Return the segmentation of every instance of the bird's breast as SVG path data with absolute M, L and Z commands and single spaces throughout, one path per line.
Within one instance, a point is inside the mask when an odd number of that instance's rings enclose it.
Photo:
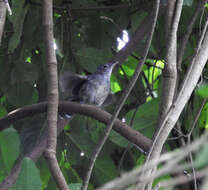
M 79 94 L 82 98 L 84 103 L 98 105 L 96 106 L 101 106 L 104 102 L 108 96 L 110 92 L 110 81 L 105 78 L 106 77 L 99 76 L 95 76 L 88 81 L 88 82 L 83 85 L 81 89 Z

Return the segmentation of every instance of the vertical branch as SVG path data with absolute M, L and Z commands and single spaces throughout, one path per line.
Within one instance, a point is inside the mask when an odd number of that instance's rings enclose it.
M 174 14 L 176 0 L 169 0 L 167 3 L 166 15 L 165 20 L 165 40 L 167 41 L 168 39 L 168 35 L 171 28 L 172 23 Z
M 2 0 L 0 0 L 0 44 L 1 46 L 2 37 L 4 29 L 4 27 L 6 16 L 6 10 L 7 10 L 5 2 Z
M 154 134 L 154 138 L 156 139 L 161 127 L 162 123 L 163 122 L 165 117 L 173 102 L 175 91 L 177 79 L 177 46 L 177 32 L 180 18 L 183 4 L 183 0 L 174 1 L 176 2 L 174 4 L 172 0 L 168 0 L 168 6 L 170 10 L 175 10 L 174 14 L 170 14 L 168 13 L 167 17 L 170 17 L 165 21 L 171 22 L 171 25 L 170 23 L 166 23 L 167 27 L 166 32 L 168 32 L 167 41 L 166 54 L 165 59 L 166 63 L 165 67 L 163 71 L 163 77 L 162 94 L 160 106 L 159 115 L 157 123 L 157 127 Z M 151 161 L 155 159 L 157 159 L 160 154 L 160 152 L 157 147 L 153 144 L 150 151 L 145 163 L 146 166 L 150 160 Z M 155 167 L 149 170 L 148 170 L 143 173 L 142 177 L 147 176 L 148 176 L 156 171 Z M 148 190 L 153 188 L 152 187 L 153 180 L 148 183 L 147 188 Z M 137 185 L 137 187 L 141 186 L 141 189 L 145 189 L 146 183 L 142 183 Z
M 176 52 L 177 44 L 177 32 L 181 10 L 182 9 L 178 10 L 177 2 L 173 3 L 175 1 L 169 0 L 168 3 L 168 10 L 173 10 L 169 12 L 167 12 L 167 16 L 166 22 L 170 22 L 171 23 L 166 23 L 166 26 L 168 26 L 166 30 L 167 34 L 166 33 L 167 39 L 166 51 L 165 60 L 165 67 L 163 71 L 162 80 L 162 95 L 161 99 L 160 108 L 157 126 L 154 136 L 156 134 L 160 127 L 160 125 L 163 120 L 173 101 L 173 100 L 175 93 L 176 84 L 177 78 L 177 54 L 176 56 L 177 50 Z M 175 15 L 173 12 L 175 9 Z
M 207 20 L 204 28 L 203 33 L 199 41 L 195 56 L 193 59 L 185 78 L 183 82 L 183 84 L 179 92 L 175 101 L 167 113 L 167 114 L 162 123 L 161 122 L 161 127 L 157 134 L 157 135 L 154 140 L 149 154 L 147 160 L 151 160 L 155 159 L 157 160 L 162 150 L 162 148 L 164 144 L 167 139 L 170 132 L 173 128 L 179 117 L 185 105 L 188 101 L 193 91 L 196 86 L 200 76 L 206 63 L 208 59 L 208 53 L 207 55 L 208 47 L 208 34 L 207 30 L 208 24 L 208 20 Z
M 53 19 L 52 0 L 44 0 L 43 3 L 43 20 L 44 36 L 45 42 L 46 56 L 46 60 L 48 71 L 48 101 L 47 118 L 48 130 L 47 147 L 45 153 L 47 161 L 48 161 L 49 167 L 56 183 L 59 189 L 64 190 L 68 190 L 68 187 L 65 180 L 63 175 L 59 167 L 56 156 L 57 131 L 57 123 L 58 101 L 58 87 L 57 66 L 57 62 L 54 48 L 53 25 Z

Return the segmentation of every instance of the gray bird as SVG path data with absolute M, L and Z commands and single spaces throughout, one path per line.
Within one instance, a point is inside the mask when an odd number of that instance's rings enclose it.
M 103 107 L 110 104 L 112 101 L 113 97 L 113 93 L 111 92 L 110 85 L 110 78 L 113 68 L 120 62 L 116 61 L 118 62 L 108 63 L 101 65 L 97 68 L 96 72 L 90 75 L 86 76 L 79 75 L 71 72 L 67 72 L 63 73 L 64 74 L 60 76 L 59 83 L 60 89 L 62 93 L 67 95 L 67 99 L 71 101 L 88 104 L 95 105 L 99 107 Z M 64 115 L 69 118 L 72 115 Z

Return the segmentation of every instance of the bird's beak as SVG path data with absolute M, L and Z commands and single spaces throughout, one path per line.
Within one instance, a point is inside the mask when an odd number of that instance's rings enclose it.
M 119 62 L 120 61 L 117 61 L 113 62 L 113 65 L 117 65 Z
M 119 62 L 120 61 L 116 61 L 112 63 L 112 64 L 114 68 Z

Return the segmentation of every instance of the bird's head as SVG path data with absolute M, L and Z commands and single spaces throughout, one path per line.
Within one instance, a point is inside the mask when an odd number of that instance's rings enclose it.
M 102 74 L 106 75 L 110 77 L 113 69 L 119 62 L 117 61 L 113 62 L 106 63 L 104 64 L 99 66 L 97 69 L 96 73 L 101 74 Z

